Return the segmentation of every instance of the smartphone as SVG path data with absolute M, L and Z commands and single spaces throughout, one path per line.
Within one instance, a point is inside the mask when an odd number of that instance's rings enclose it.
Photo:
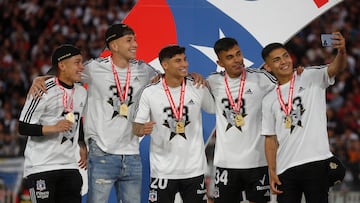
M 335 35 L 331 34 L 321 34 L 321 38 L 322 46 L 325 47 L 331 47 L 332 45 L 332 41 L 333 43 L 332 37 Z

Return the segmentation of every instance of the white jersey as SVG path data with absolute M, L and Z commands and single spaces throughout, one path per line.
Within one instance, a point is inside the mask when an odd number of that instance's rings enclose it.
M 75 116 L 75 122 L 72 130 L 65 132 L 42 136 L 29 136 L 27 142 L 25 150 L 24 177 L 28 176 L 28 175 L 41 172 L 62 169 L 78 169 L 78 166 L 76 156 L 77 150 L 80 119 L 86 103 L 87 91 L 79 84 L 74 84 L 75 91 L 73 97 L 73 112 Z M 26 101 L 21 113 L 19 120 L 29 124 L 50 125 L 55 125 L 60 120 L 65 119 L 66 112 L 63 103 L 63 91 L 55 82 L 55 78 L 51 78 L 46 81 L 47 93 L 42 95 L 42 97 L 34 99 L 30 96 Z M 72 89 L 65 89 L 68 95 L 71 95 Z
M 107 57 L 89 61 L 85 66 L 82 78 L 83 82 L 87 83 L 88 87 L 88 100 L 87 107 L 84 113 L 84 126 L 85 140 L 91 139 L 95 140 L 98 146 L 104 151 L 111 154 L 139 154 L 139 138 L 132 133 L 132 124 L 128 119 L 130 117 L 120 116 L 119 113 L 119 104 L 120 100 L 118 96 L 117 89 L 112 69 L 111 57 Z M 150 80 L 158 73 L 151 66 L 141 61 L 134 61 L 136 60 L 130 62 L 130 85 L 127 96 L 126 101 L 130 112 L 134 105 L 134 97 L 141 88 L 150 83 Z M 123 93 L 126 80 L 127 68 L 116 68 L 116 69 L 122 90 Z
M 329 78 L 327 70 L 327 66 L 306 67 L 301 75 L 295 75 L 294 89 L 292 103 L 292 109 L 290 113 L 292 121 L 290 129 L 285 127 L 285 114 L 280 105 L 277 94 L 275 89 L 264 98 L 263 103 L 263 116 L 262 135 L 276 135 L 279 145 L 276 160 L 277 175 L 283 173 L 286 169 L 310 162 L 323 160 L 332 156 L 329 146 L 327 130 L 326 107 L 326 100 L 325 95 L 327 87 L 334 83 L 334 78 Z M 288 95 L 290 86 L 290 82 L 280 86 L 280 90 L 285 104 L 287 104 Z
M 261 167 L 267 165 L 264 149 L 264 137 L 261 136 L 261 104 L 263 97 L 275 87 L 275 78 L 269 73 L 260 69 L 246 68 L 246 78 L 244 87 L 240 112 L 244 119 L 244 125 L 237 127 L 234 120 L 235 116 L 226 93 L 226 86 L 224 80 L 224 72 L 216 73 L 209 76 L 208 79 L 211 90 L 215 98 L 216 106 L 216 139 L 214 157 L 214 165 L 218 167 L 238 169 L 243 169 Z M 229 78 L 227 75 L 229 87 L 232 97 L 236 103 L 238 100 L 241 76 L 234 78 Z
M 186 86 L 184 100 L 183 118 L 185 122 L 185 133 L 175 134 L 175 118 L 166 94 L 161 80 L 155 84 L 150 85 L 145 88 L 139 97 L 139 102 L 134 115 L 134 122 L 139 123 L 144 123 L 150 121 L 155 121 L 156 123 L 151 134 L 150 153 L 150 175 L 154 178 L 181 179 L 195 177 L 205 173 L 207 166 L 204 146 L 201 108 L 208 112 L 213 111 L 214 105 L 213 98 L 208 88 L 198 88 L 193 85 L 193 81 L 189 79 L 186 80 Z M 176 109 L 179 105 L 181 87 L 173 88 L 169 87 Z

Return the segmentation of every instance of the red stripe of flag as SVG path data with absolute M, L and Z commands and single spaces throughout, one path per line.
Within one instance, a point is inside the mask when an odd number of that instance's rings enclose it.
M 314 1 L 318 8 L 322 7 L 324 5 L 330 1 L 328 0 L 314 0 Z

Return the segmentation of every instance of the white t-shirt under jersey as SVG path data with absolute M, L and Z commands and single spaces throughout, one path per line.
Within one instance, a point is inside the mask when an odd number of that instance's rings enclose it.
M 276 91 L 275 89 L 265 97 L 263 101 L 263 116 L 262 135 L 276 135 L 279 144 L 276 161 L 276 168 L 277 174 L 280 174 L 289 168 L 310 162 L 323 160 L 332 156 L 329 146 L 327 130 L 326 107 L 326 99 L 325 95 L 327 87 L 334 83 L 334 78 L 329 78 L 327 71 L 327 66 L 306 67 L 301 75 L 295 75 L 294 89 L 291 114 L 292 120 L 292 124 L 291 128 L 285 128 L 285 114 L 280 105 Z M 280 86 L 280 90 L 285 104 L 287 104 L 290 82 Z
M 214 156 L 214 165 L 223 168 L 230 168 L 243 169 L 260 167 L 267 165 L 264 150 L 264 137 L 261 136 L 261 104 L 263 97 L 275 87 L 275 78 L 267 72 L 260 69 L 246 68 L 246 78 L 243 95 L 243 105 L 240 112 L 244 115 L 245 123 L 242 127 L 236 127 L 234 124 L 233 114 L 231 114 L 231 107 L 225 89 L 224 72 L 212 74 L 208 78 L 209 83 L 216 102 L 216 140 Z M 229 86 L 233 99 L 237 101 L 240 85 L 241 76 L 237 78 L 230 78 L 227 76 Z
M 74 84 L 75 89 L 73 97 L 73 112 L 75 116 L 75 121 L 73 129 L 67 132 L 43 136 L 30 136 L 28 137 L 25 151 L 24 176 L 25 177 L 31 174 L 48 171 L 63 169 L 78 169 L 76 154 L 77 152 L 79 124 L 82 113 L 86 103 L 87 92 L 86 92 L 85 88 L 78 84 Z M 42 97 L 34 99 L 30 96 L 26 101 L 21 113 L 19 120 L 26 123 L 44 125 L 55 125 L 60 120 L 64 119 L 65 111 L 63 104 L 63 92 L 55 82 L 55 78 L 51 78 L 46 81 L 47 93 L 42 95 Z M 72 89 L 65 89 L 70 97 Z
M 150 121 L 155 121 L 156 123 L 151 134 L 150 153 L 150 176 L 156 178 L 181 179 L 195 177 L 205 173 L 207 166 L 204 146 L 201 109 L 210 112 L 214 109 L 213 97 L 207 88 L 198 88 L 194 86 L 192 80 L 187 79 L 186 82 L 183 117 L 186 121 L 185 128 L 185 135 L 183 136 L 178 134 L 174 135 L 170 129 L 173 124 L 172 119 L 175 117 L 172 112 L 171 107 L 162 84 L 162 80 L 154 84 L 148 86 L 140 93 L 138 105 L 134 114 L 134 122 L 139 123 L 144 123 Z M 177 109 L 179 105 L 181 86 L 174 88 L 168 87 Z
M 84 131 L 86 141 L 90 138 L 96 141 L 97 145 L 104 151 L 111 154 L 139 154 L 139 138 L 132 133 L 132 123 L 128 120 L 129 116 L 126 118 L 119 115 L 118 108 L 113 103 L 119 101 L 114 76 L 112 70 L 112 66 L 110 57 L 106 58 L 99 58 L 86 63 L 82 78 L 83 82 L 87 83 L 88 87 L 88 101 L 86 109 L 84 113 Z M 141 61 L 130 61 L 130 67 L 131 71 L 130 76 L 130 86 L 127 97 L 127 101 L 130 112 L 134 105 L 134 98 L 139 90 L 150 82 L 150 80 L 158 73 L 151 66 Z M 120 68 L 116 67 L 121 87 L 124 88 L 127 74 L 127 68 Z M 125 92 L 123 88 L 121 92 Z

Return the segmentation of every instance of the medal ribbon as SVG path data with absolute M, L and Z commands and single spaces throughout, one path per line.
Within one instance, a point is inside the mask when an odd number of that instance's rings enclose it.
M 184 104 L 185 86 L 185 78 L 182 82 L 181 90 L 180 94 L 180 98 L 179 111 L 177 111 L 174 101 L 172 97 L 169 89 L 167 83 L 166 85 L 165 77 L 163 77 L 162 83 L 167 97 L 171 107 L 173 113 L 178 121 L 182 120 Z
M 280 89 L 280 85 L 278 83 L 276 90 L 278 97 L 279 102 L 282 109 L 285 113 L 286 116 L 290 114 L 292 107 L 293 90 L 294 88 L 295 74 L 291 77 L 290 86 L 288 96 L 288 105 L 285 105 Z
M 238 93 L 238 102 L 235 104 L 234 100 L 232 96 L 229 88 L 227 75 L 225 71 L 225 75 L 224 80 L 225 82 L 225 88 L 228 99 L 232 108 L 236 113 L 240 113 L 240 109 L 242 105 L 242 100 L 244 89 L 246 74 L 246 72 L 245 67 L 242 72 L 242 76 L 240 81 L 240 85 Z
M 75 90 L 75 88 L 72 88 L 70 100 L 70 105 L 68 105 L 68 98 L 69 98 L 67 93 L 63 86 L 60 83 L 58 78 L 55 78 L 55 82 L 63 92 L 62 102 L 66 112 L 72 112 L 73 108 L 73 97 Z
M 126 80 L 123 94 L 122 91 L 119 77 L 113 62 L 111 59 L 112 70 L 114 77 L 118 94 L 118 96 L 120 100 L 122 103 L 125 102 L 128 92 L 130 84 L 130 74 L 131 76 L 130 69 L 130 65 L 128 66 L 127 71 Z

